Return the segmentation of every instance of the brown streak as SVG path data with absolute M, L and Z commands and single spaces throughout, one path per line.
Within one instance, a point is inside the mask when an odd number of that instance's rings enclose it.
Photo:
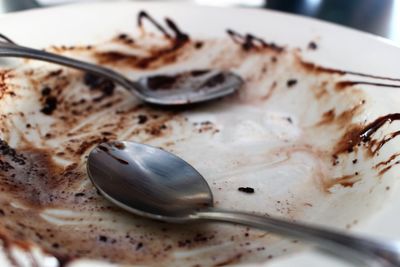
M 315 72 L 319 72 L 332 74 L 336 74 L 343 75 L 347 74 L 364 77 L 379 79 L 393 81 L 400 81 L 400 78 L 394 78 L 376 75 L 368 74 L 357 72 L 347 70 L 343 70 L 332 68 L 321 66 L 314 63 L 305 61 L 298 56 L 297 55 L 297 59 L 302 66 L 307 70 Z
M 382 87 L 396 88 L 400 88 L 400 85 L 394 84 L 378 83 L 362 81 L 339 81 L 341 82 L 337 82 L 335 86 L 336 90 L 340 91 L 348 87 L 351 87 L 357 85 L 366 85 Z
M 392 113 L 394 114 L 389 114 L 378 118 L 374 121 L 366 125 L 367 126 L 355 125 L 351 126 L 349 130 L 346 132 L 344 134 L 337 144 L 335 149 L 334 156 L 346 152 L 352 152 L 354 147 L 359 144 L 363 143 L 371 147 L 375 142 L 371 142 L 371 136 L 382 127 L 385 123 L 389 122 L 390 123 L 395 120 L 400 120 L 400 113 Z M 375 149 L 377 150 L 370 151 L 373 155 L 380 149 Z M 397 132 L 395 132 L 393 138 L 397 136 Z
M 165 37 L 170 38 L 171 38 L 171 35 L 166 31 L 164 27 L 163 27 L 152 17 L 146 12 L 144 11 L 140 11 L 137 18 L 137 23 L 138 27 L 143 29 L 143 20 L 146 19 L 150 22 L 161 32 L 162 32 Z
M 351 187 L 357 182 L 361 180 L 361 178 L 357 177 L 353 174 L 351 175 L 345 175 L 341 177 L 323 181 L 323 187 L 326 192 L 329 192 L 329 189 L 336 185 L 340 185 L 344 187 Z
M 375 165 L 374 168 L 376 169 L 380 167 L 388 164 L 395 159 L 400 155 L 400 153 L 396 153 L 392 155 L 388 160 L 384 161 L 381 162 Z
M 394 166 L 400 163 L 400 161 L 396 161 L 396 162 L 389 166 L 388 166 L 380 171 L 379 174 L 380 175 L 382 176 L 383 175 L 388 171 Z
M 261 97 L 262 102 L 263 101 L 266 101 L 271 98 L 273 94 L 276 90 L 277 86 L 277 83 L 274 81 L 270 87 L 268 93 L 265 95 Z

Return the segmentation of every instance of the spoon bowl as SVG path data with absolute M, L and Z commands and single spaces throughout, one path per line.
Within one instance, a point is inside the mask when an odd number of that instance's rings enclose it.
M 211 191 L 207 183 L 201 175 L 190 165 L 169 152 L 146 145 L 130 142 L 113 142 L 100 144 L 90 152 L 88 159 L 87 168 L 89 176 L 94 184 L 106 198 L 118 205 L 136 214 L 166 221 L 177 221 L 190 218 L 196 210 L 207 207 L 212 206 L 213 200 Z
M 90 153 L 87 162 L 87 172 L 92 182 L 103 195 L 109 200 L 120 207 L 137 215 L 173 223 L 181 223 L 199 221 L 214 221 L 244 225 L 310 242 L 319 248 L 341 258 L 363 266 L 383 266 L 387 267 L 400 266 L 400 242 L 387 242 L 351 235 L 322 227 L 244 212 L 223 210 L 213 207 L 213 197 L 209 186 L 201 174 L 188 163 L 176 156 L 159 148 L 133 142 L 110 142 L 97 145 Z

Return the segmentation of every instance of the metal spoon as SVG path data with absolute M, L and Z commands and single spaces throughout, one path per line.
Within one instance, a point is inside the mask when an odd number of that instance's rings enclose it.
M 100 144 L 90 152 L 87 162 L 87 169 L 89 177 L 100 192 L 109 200 L 124 209 L 138 215 L 171 223 L 192 223 L 196 221 L 215 221 L 245 225 L 310 242 L 318 248 L 331 253 L 343 259 L 366 266 L 400 266 L 400 242 L 383 242 L 347 234 L 341 232 L 307 224 L 292 222 L 282 219 L 242 212 L 221 210 L 213 207 L 213 195 L 207 183 L 200 173 L 182 159 L 170 153 L 158 148 L 133 142 L 112 142 Z
M 0 34 L 0 38 L 5 41 L 0 41 L 0 57 L 14 57 L 29 58 L 58 64 L 82 70 L 113 81 L 146 102 L 159 105 L 180 105 L 203 102 L 226 96 L 233 93 L 243 84 L 243 80 L 237 75 L 232 72 L 208 69 L 195 70 L 172 74 L 164 75 L 157 75 L 140 78 L 139 80 L 135 81 L 130 80 L 124 76 L 108 68 L 47 52 L 18 45 L 5 36 Z

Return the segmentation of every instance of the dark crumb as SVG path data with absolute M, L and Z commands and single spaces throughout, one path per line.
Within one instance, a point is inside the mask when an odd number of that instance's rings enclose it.
M 272 259 L 273 257 L 273 255 L 268 255 L 268 259 Z
M 287 86 L 290 87 L 291 87 L 297 84 L 297 80 L 295 79 L 289 79 L 287 82 Z
M 248 187 L 240 187 L 239 186 L 238 191 L 246 193 L 251 194 L 255 192 L 254 188 Z
M 53 243 L 52 246 L 53 248 L 58 249 L 59 248 L 59 244 L 57 243 Z
M 103 242 L 107 242 L 108 238 L 106 236 L 100 235 L 99 238 L 100 241 Z
M 200 86 L 203 87 L 212 87 L 216 86 L 225 82 L 225 76 L 221 73 L 212 77 L 207 80 Z
M 316 43 L 312 41 L 308 44 L 308 48 L 311 50 L 316 50 L 318 47 Z
M 357 172 L 355 172 L 355 175 L 359 175 L 359 173 Z
M 338 160 L 334 160 L 332 164 L 334 166 L 338 165 L 339 163 L 339 161 Z
M 109 96 L 113 95 L 115 87 L 115 84 L 111 81 L 98 76 L 90 73 L 86 73 L 84 76 L 84 84 L 88 86 L 91 90 L 97 90 L 102 92 L 102 95 L 94 100 L 99 101 L 108 96 Z
M 61 69 L 59 69 L 54 71 L 48 72 L 50 73 L 46 76 L 48 77 L 52 77 L 57 76 L 61 74 L 63 70 Z
M 98 76 L 91 73 L 87 72 L 83 78 L 83 82 L 88 86 L 91 87 L 97 86 L 98 85 L 101 78 Z
M 199 41 L 197 43 L 196 41 L 194 45 L 196 49 L 201 49 L 203 46 L 203 42 Z
M 1 209 L 0 210 L 0 216 L 5 216 L 5 212 Z
M 102 91 L 104 96 L 111 96 L 113 93 L 115 88 L 115 84 L 112 81 L 108 80 L 104 80 L 99 86 L 97 89 Z
M 119 34 L 117 38 L 120 39 L 125 39 L 129 36 L 126 35 L 128 34 L 123 33 Z
M 118 142 L 113 142 L 113 144 L 117 149 L 122 150 L 126 148 L 124 144 L 125 143 L 120 142 L 116 141 Z
M 31 128 L 31 124 L 27 123 L 26 126 L 26 128 Z
M 292 117 L 287 117 L 286 120 L 290 123 L 292 124 L 293 122 L 291 118 Z
M 139 124 L 143 124 L 147 122 L 148 121 L 148 117 L 145 115 L 140 114 L 139 116 L 138 114 L 138 122 Z
M 52 96 L 50 96 L 45 99 L 45 102 L 43 108 L 42 106 L 41 112 L 47 115 L 51 115 L 53 113 L 57 106 L 57 98 Z
M 390 188 L 388 185 L 385 189 L 386 189 L 387 192 L 388 190 L 389 192 Z
M 47 139 L 52 137 L 52 134 L 50 133 L 46 133 L 45 135 L 45 139 L 46 137 Z
M 51 88 L 47 86 L 46 86 L 42 88 L 41 92 L 42 96 L 46 96 L 50 95 L 51 91 Z
M 81 197 L 85 195 L 84 193 L 76 193 L 75 196 L 77 197 Z
M 276 61 L 277 63 L 277 59 L 274 55 L 272 58 L 271 56 L 271 62 L 275 63 Z
M 105 131 L 101 132 L 101 134 L 105 136 L 109 136 L 114 135 L 113 133 Z
M 136 250 L 140 250 L 143 246 L 143 243 L 141 242 L 139 242 L 136 247 Z
M 8 143 L 1 139 L 0 140 L 0 155 L 6 156 L 10 158 L 11 160 L 12 161 L 20 165 L 25 165 L 25 161 L 26 159 L 22 154 L 18 154 L 15 149 L 11 148 L 8 144 Z M 13 168 L 11 165 L 9 166 L 12 168 Z M 2 161 L 0 161 L 0 162 L 4 162 Z M 5 167 L 7 167 L 6 165 Z

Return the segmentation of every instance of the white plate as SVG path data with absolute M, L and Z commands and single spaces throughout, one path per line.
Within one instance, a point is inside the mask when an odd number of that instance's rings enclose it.
M 340 75 L 308 68 L 296 55 L 305 61 L 332 68 L 389 77 L 398 77 L 400 49 L 379 38 L 341 27 L 309 19 L 269 11 L 196 7 L 182 4 L 120 2 L 77 5 L 31 11 L 3 16 L 0 20 L 0 32 L 25 45 L 42 48 L 52 45 L 95 45 L 97 50 L 121 49 L 130 53 L 139 53 L 141 49 L 120 44 L 117 48 L 109 40 L 121 32 L 132 34 L 136 43 L 152 45 L 161 38 L 159 34 L 139 38 L 140 32 L 136 26 L 136 15 L 141 10 L 145 10 L 159 20 L 165 16 L 170 17 L 194 39 L 208 39 L 200 50 L 190 48 L 188 54 L 180 55 L 178 63 L 166 66 L 162 71 L 203 66 L 230 67 L 247 79 L 247 86 L 240 95 L 183 114 L 165 123 L 170 134 L 146 140 L 146 134 L 133 136 L 119 132 L 118 138 L 128 138 L 162 146 L 182 156 L 199 169 L 210 182 L 216 196 L 217 205 L 260 212 L 342 228 L 350 228 L 370 235 L 396 239 L 400 238 L 399 221 L 395 177 L 399 167 L 395 166 L 383 175 L 376 175 L 385 167 L 372 168 L 396 153 L 399 144 L 396 138 L 383 146 L 379 154 L 371 158 L 360 148 L 351 153 L 340 153 L 338 164 L 332 165 L 332 151 L 340 149 L 336 145 L 351 124 L 372 122 L 380 116 L 396 112 L 398 108 L 400 91 L 392 88 L 358 85 L 341 91 L 334 86 L 339 80 L 362 81 L 396 84 L 400 82 L 355 75 Z M 281 258 L 276 257 L 292 247 L 292 241 L 274 237 L 256 238 L 261 232 L 251 231 L 248 238 L 244 228 L 212 225 L 207 231 L 216 231 L 215 244 L 210 235 L 205 246 L 197 245 L 199 249 L 187 249 L 187 245 L 173 244 L 174 260 L 165 261 L 174 266 L 199 263 L 203 266 L 238 260 L 248 264 L 265 260 L 273 266 L 304 266 L 328 264 L 328 260 L 308 251 Z M 12 146 L 21 147 L 22 141 L 15 137 L 21 134 L 42 147 L 63 147 L 63 143 L 52 136 L 45 140 L 40 136 L 50 129 L 52 120 L 39 112 L 34 92 L 42 86 L 26 78 L 22 73 L 33 68 L 43 72 L 60 69 L 52 65 L 28 61 L 29 65 L 17 63 L 16 75 L 7 79 L 16 85 L 17 97 L 3 96 L 2 114 L 23 110 L 38 134 L 31 133 L 23 119 L 15 115 L 3 119 L 2 123 L 14 123 L 1 134 Z M 242 50 L 228 38 L 225 31 L 228 27 L 242 34 L 248 32 L 285 47 L 285 52 L 280 53 L 267 47 L 258 52 Z M 66 221 L 75 214 L 53 209 L 43 211 L 41 218 L 62 224 L 58 232 L 71 231 L 71 235 L 86 227 Z M 137 223 L 154 230 L 154 224 L 116 212 L 107 217 L 109 233 Z M 71 83 L 69 90 L 81 90 L 83 96 L 89 94 L 81 82 L 81 74 L 63 69 Z M 396 130 L 398 123 L 394 122 L 381 128 L 373 138 L 379 138 Z M 48 255 L 43 262 L 37 249 L 32 255 L 45 266 L 54 266 L 56 260 Z M 349 175 L 355 175 L 342 185 L 328 186 L 328 180 Z M 151 248 L 154 241 L 149 239 L 144 242 L 134 241 L 135 249 Z M 251 186 L 256 188 L 255 195 L 246 195 L 236 190 L 241 186 Z M 116 69 L 136 78 L 141 71 L 134 72 L 125 66 L 115 65 Z M 36 211 L 14 200 L 12 208 L 23 212 Z M 85 51 L 72 51 L 70 55 L 92 60 Z M 123 90 L 117 89 L 118 93 L 133 104 L 136 100 Z M 89 220 L 102 212 L 90 210 L 82 216 Z M 103 237 L 94 243 L 93 251 L 102 251 Z M 17 251 L 16 260 L 29 263 L 29 257 Z M 136 127 L 133 116 L 124 127 Z M 317 43 L 317 50 L 308 48 L 310 41 Z M 291 79 L 298 80 L 291 87 L 286 84 Z M 63 136 L 69 129 L 64 129 L 55 136 Z M 100 266 L 82 262 L 80 266 Z M 267 101 L 269 90 L 276 90 Z M 296 149 L 288 148 L 287 143 L 293 143 Z M 175 237 L 165 237 L 166 240 L 180 240 Z M 335 118 L 328 112 L 335 108 Z M 90 183 L 79 189 L 90 189 Z M 199 257 L 200 249 L 208 250 Z M 154 264 L 159 265 L 163 262 L 158 258 Z M 235 235 L 235 240 L 231 243 L 230 235 Z M 275 63 L 271 61 L 274 56 L 279 60 Z M 78 207 L 86 207 L 77 200 Z M 157 233 L 155 237 L 162 238 L 163 234 Z M 272 84 L 277 81 L 276 89 Z

